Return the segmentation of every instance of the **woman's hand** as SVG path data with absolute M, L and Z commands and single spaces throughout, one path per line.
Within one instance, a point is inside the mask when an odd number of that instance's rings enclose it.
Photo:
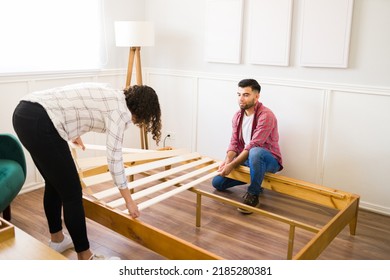
M 72 140 L 72 143 L 78 146 L 83 150 L 85 150 L 85 147 L 81 138 L 82 137 L 77 137 L 76 139 Z
M 137 205 L 134 201 L 130 201 L 126 203 L 126 206 L 131 217 L 134 218 L 138 218 L 140 215 L 140 213 Z
M 125 201 L 126 208 L 128 209 L 128 212 L 132 218 L 138 218 L 140 215 L 140 213 L 137 205 L 132 198 L 130 192 L 128 191 L 130 190 L 126 188 L 124 189 L 119 189 L 120 192 Z

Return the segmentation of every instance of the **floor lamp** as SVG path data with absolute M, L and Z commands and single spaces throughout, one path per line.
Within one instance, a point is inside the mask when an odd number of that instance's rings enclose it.
M 154 26 L 152 22 L 144 21 L 115 21 L 115 32 L 116 46 L 121 47 L 129 47 L 130 49 L 129 53 L 127 74 L 126 81 L 126 88 L 130 86 L 132 81 L 132 75 L 135 61 L 136 79 L 136 85 L 142 85 L 142 78 L 141 57 L 140 53 L 141 47 L 146 46 L 154 46 Z M 141 149 L 148 149 L 148 144 L 147 133 L 146 129 L 143 125 L 140 129 Z

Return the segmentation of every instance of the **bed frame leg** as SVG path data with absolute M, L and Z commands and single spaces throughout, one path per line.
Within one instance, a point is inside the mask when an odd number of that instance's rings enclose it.
M 202 198 L 201 194 L 198 193 L 197 196 L 196 214 L 196 227 L 200 227 L 201 225 L 201 202 Z
M 354 218 L 350 221 L 349 226 L 351 236 L 356 234 L 357 222 L 359 206 L 359 198 L 356 199 L 355 208 L 355 213 Z
M 292 259 L 293 253 L 294 240 L 295 232 L 295 227 L 294 225 L 290 225 L 289 236 L 288 242 L 288 246 L 287 259 L 290 260 Z

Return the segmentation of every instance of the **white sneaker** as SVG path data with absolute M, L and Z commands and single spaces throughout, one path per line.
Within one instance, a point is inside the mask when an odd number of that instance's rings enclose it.
M 67 234 L 64 234 L 64 238 L 62 242 L 57 243 L 50 240 L 49 243 L 49 247 L 60 253 L 62 253 L 67 250 L 74 247 L 72 240 Z
M 107 257 L 103 255 L 100 255 L 94 254 L 88 259 L 91 260 L 122 260 L 118 257 Z

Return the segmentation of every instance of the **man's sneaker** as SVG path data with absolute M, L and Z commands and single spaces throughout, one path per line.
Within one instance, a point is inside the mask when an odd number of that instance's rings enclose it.
M 264 192 L 264 188 L 262 187 L 260 187 L 260 193 L 258 194 L 263 194 Z
M 103 255 L 100 255 L 94 254 L 88 259 L 91 260 L 122 260 L 118 257 L 107 257 Z
M 244 198 L 243 204 L 245 204 L 249 206 L 256 207 L 259 205 L 259 197 L 260 196 L 251 194 L 248 192 L 244 195 L 243 199 Z M 244 214 L 251 214 L 254 213 L 250 211 L 242 208 L 237 208 L 238 211 Z
M 49 241 L 49 247 L 60 253 L 62 253 L 68 249 L 69 249 L 74 247 L 72 240 L 67 234 L 64 234 L 64 238 L 62 242 L 57 243 L 55 242 Z

